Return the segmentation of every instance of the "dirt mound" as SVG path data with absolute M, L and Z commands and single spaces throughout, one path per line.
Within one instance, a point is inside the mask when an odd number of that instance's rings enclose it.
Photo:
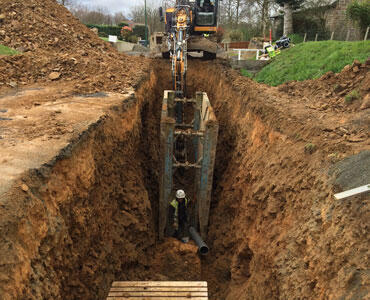
M 3 0 L 0 10 L 0 13 L 5 15 L 0 28 L 0 42 L 8 46 L 23 52 L 31 51 L 39 49 L 60 53 L 81 50 L 88 50 L 92 49 L 101 53 L 110 48 L 109 44 L 105 43 L 100 39 L 62 6 L 53 1 L 49 0 L 43 1 L 39 0 L 21 1 Z
M 145 67 L 145 60 L 131 57 L 119 53 L 108 43 L 103 41 L 94 33 L 80 22 L 64 7 L 51 0 L 12 1 L 4 0 L 1 5 L 0 12 L 5 17 L 0 24 L 0 43 L 18 50 L 24 54 L 11 57 L 4 57 L 0 63 L 0 89 L 7 87 L 13 87 L 40 82 L 60 80 L 76 81 L 76 90 L 81 90 L 89 92 L 105 89 L 119 92 L 130 86 L 134 85 L 142 75 L 142 71 Z
M 348 65 L 339 73 L 328 72 L 316 80 L 308 80 L 301 82 L 292 81 L 284 84 L 278 87 L 279 91 L 294 97 L 302 97 L 305 102 L 314 109 L 322 109 L 320 110 L 334 109 L 338 111 L 345 111 L 363 109 L 367 109 L 366 98 L 370 91 L 370 76 L 369 72 L 370 66 L 370 58 L 364 63 L 360 63 L 359 61 L 355 61 L 352 65 Z

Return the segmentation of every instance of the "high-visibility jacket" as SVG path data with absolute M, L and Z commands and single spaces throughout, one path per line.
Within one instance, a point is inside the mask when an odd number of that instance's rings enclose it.
M 275 50 L 273 46 L 270 46 L 266 48 L 266 49 L 268 53 L 271 58 L 276 56 L 276 54 Z
M 179 204 L 177 200 L 175 198 L 174 200 L 170 202 L 170 204 L 173 208 L 174 206 L 175 212 L 175 216 L 177 219 L 178 215 L 178 208 Z M 186 208 L 188 204 L 188 200 L 186 197 L 185 199 L 185 206 Z

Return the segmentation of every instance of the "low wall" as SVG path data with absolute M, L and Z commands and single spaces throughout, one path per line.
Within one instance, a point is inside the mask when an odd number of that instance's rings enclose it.
M 134 46 L 136 45 L 136 44 L 123 41 L 119 41 L 121 42 L 113 43 L 111 44 L 116 48 L 118 52 L 123 52 L 132 51 Z

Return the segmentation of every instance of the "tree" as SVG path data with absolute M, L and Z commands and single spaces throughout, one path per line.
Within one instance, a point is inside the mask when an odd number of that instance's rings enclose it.
M 148 4 L 147 7 L 147 22 L 149 29 L 150 35 L 154 32 L 163 31 L 163 25 L 160 20 L 159 12 L 158 7 L 157 7 L 153 4 Z M 142 6 L 137 6 L 131 9 L 130 15 L 130 19 L 136 23 L 139 23 L 144 24 L 145 22 L 145 9 L 144 5 L 140 5 Z M 145 36 L 141 36 L 142 39 Z
M 127 19 L 123 13 L 122 12 L 118 12 L 114 14 L 113 18 L 113 22 L 116 26 L 117 25 L 126 20 L 127 20 Z
M 252 13 L 254 4 L 252 0 L 225 0 L 219 3 L 220 7 L 219 22 L 221 24 L 228 28 L 238 28 L 241 23 L 246 19 L 250 19 L 254 17 Z
M 70 5 L 74 2 L 71 0 L 57 0 L 57 2 L 59 2 L 61 4 L 65 6 Z
M 274 3 L 274 1 L 272 0 L 254 0 L 250 1 L 255 4 L 260 19 L 259 20 L 259 25 L 261 30 L 262 28 L 262 36 L 266 36 L 268 25 L 269 27 L 270 21 L 269 16 Z
M 299 7 L 303 2 L 303 0 L 275 0 L 277 4 L 284 8 L 284 27 L 283 34 L 286 36 L 293 33 L 293 10 Z
M 87 24 L 99 24 L 112 25 L 113 23 L 113 18 L 106 8 L 97 7 L 95 8 L 91 8 L 84 5 L 75 5 L 70 8 L 70 10 L 74 16 L 78 18 L 82 23 Z

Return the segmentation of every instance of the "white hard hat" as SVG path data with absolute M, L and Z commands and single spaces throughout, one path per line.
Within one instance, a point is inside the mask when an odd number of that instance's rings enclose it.
M 185 198 L 185 192 L 182 190 L 177 190 L 176 194 L 176 198 L 182 199 Z

